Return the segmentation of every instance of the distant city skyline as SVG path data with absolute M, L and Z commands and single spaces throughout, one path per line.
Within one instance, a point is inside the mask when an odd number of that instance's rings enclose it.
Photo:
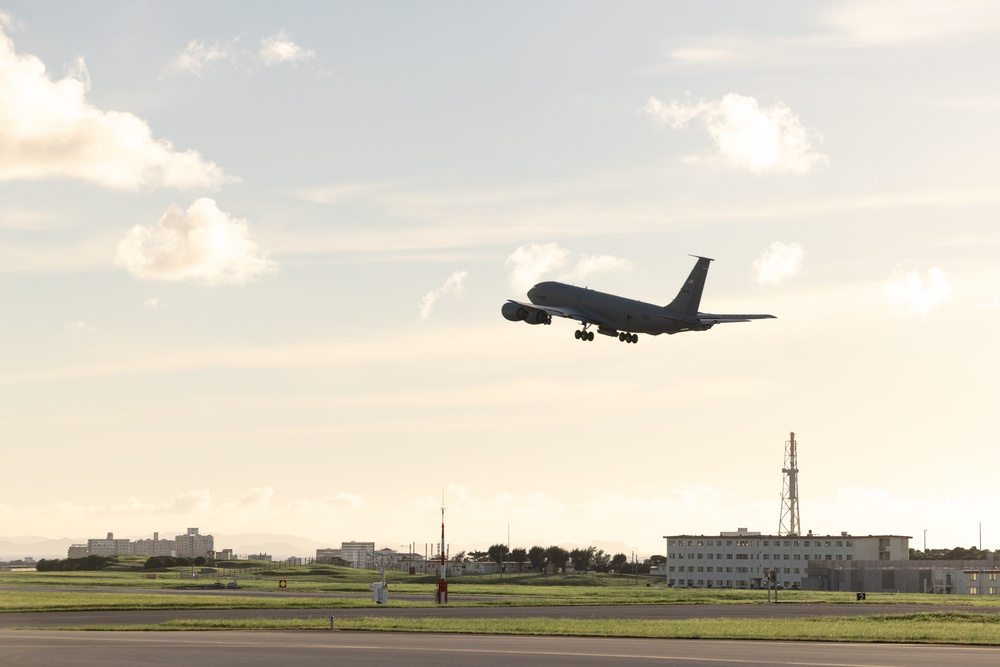
M 0 419 L 6 475 L 0 495 L 0 536 L 137 535 L 199 525 L 215 534 L 288 533 L 319 542 L 364 540 L 391 547 L 435 540 L 444 492 L 450 545 L 570 544 L 621 543 L 649 555 L 663 550 L 662 535 L 779 529 L 784 441 L 793 430 L 799 443 L 801 529 L 819 533 L 900 534 L 936 549 L 971 544 L 998 544 L 996 339 L 1000 338 L 1000 194 L 996 161 L 1000 8 L 985 0 L 952 3 L 839 0 L 825 3 L 559 2 L 491 7 L 467 3 L 47 2 L 7 1 L 0 8 Z M 577 343 L 571 326 L 530 327 L 505 321 L 499 308 L 541 280 L 558 280 L 665 305 L 690 269 L 690 254 L 714 257 L 703 300 L 716 313 L 773 313 L 778 319 L 640 340 Z

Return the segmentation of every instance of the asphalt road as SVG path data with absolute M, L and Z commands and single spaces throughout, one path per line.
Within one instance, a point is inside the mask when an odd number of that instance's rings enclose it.
M 106 632 L 16 631 L 0 630 L 0 657 L 4 666 L 88 667 L 208 665 L 215 667 L 298 667 L 316 665 L 349 665 L 356 667 L 403 665 L 410 667 L 510 667 L 592 667 L 610 665 L 659 665 L 729 667 L 777 666 L 816 667 L 939 667 L 943 665 L 995 667 L 1000 663 L 1000 649 L 956 646 L 723 641 L 454 635 L 326 631 L 306 632 Z
M 494 607 L 456 607 L 450 606 L 419 608 L 394 607 L 390 605 L 347 609 L 281 609 L 137 610 L 133 611 L 113 610 L 59 612 L 30 612 L 0 613 L 0 628 L 47 628 L 101 625 L 155 624 L 174 619 L 231 619 L 264 618 L 274 619 L 307 618 L 328 619 L 332 615 L 342 618 L 360 616 L 451 618 L 513 618 L 536 617 L 584 619 L 614 619 L 671 620 L 701 618 L 797 618 L 821 616 L 847 616 L 947 611 L 963 611 L 972 613 L 999 614 L 1000 608 L 990 607 L 868 604 L 756 604 L 574 606 Z

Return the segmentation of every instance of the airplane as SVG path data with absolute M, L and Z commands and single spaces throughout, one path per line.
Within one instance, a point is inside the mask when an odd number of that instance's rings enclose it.
M 769 314 L 718 314 L 702 313 L 698 310 L 711 258 L 690 255 L 698 260 L 675 299 L 665 306 L 647 303 L 589 289 L 552 281 L 538 283 L 526 293 L 530 303 L 508 300 L 500 309 L 504 318 L 515 322 L 522 321 L 532 325 L 551 324 L 553 317 L 569 318 L 581 322 L 582 328 L 574 332 L 577 340 L 593 341 L 595 336 L 589 327 L 597 325 L 597 333 L 617 338 L 622 342 L 636 344 L 640 333 L 652 335 L 673 334 L 685 331 L 706 331 L 718 323 L 741 322 L 776 317 Z

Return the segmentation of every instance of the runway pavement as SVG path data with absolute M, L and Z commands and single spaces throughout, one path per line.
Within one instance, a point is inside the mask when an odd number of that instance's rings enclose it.
M 648 665 L 732 667 L 777 666 L 818 667 L 938 667 L 945 665 L 993 667 L 1000 663 L 1000 649 L 956 646 L 680 640 L 373 633 L 333 631 L 295 632 L 104 632 L 18 631 L 0 630 L 0 656 L 4 667 L 97 667 L 205 665 L 216 667 L 300 667 L 318 665 L 437 667 L 510 667 L 593 667 L 609 665 Z

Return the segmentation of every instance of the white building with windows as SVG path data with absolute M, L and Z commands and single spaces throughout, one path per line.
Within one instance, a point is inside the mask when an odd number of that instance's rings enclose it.
M 196 526 L 192 528 L 188 528 L 186 534 L 182 535 L 177 535 L 174 540 L 176 556 L 181 557 L 193 558 L 200 557 L 209 557 L 210 553 L 215 551 L 214 546 L 214 537 L 211 535 L 200 535 Z
M 845 532 L 838 535 L 802 535 L 767 535 L 741 528 L 733 532 L 722 532 L 718 536 L 692 535 L 664 536 L 667 543 L 666 577 L 668 585 L 675 587 L 706 588 L 763 588 L 772 571 L 776 583 L 786 588 L 799 588 L 806 574 L 809 561 L 881 561 L 908 560 L 910 537 L 893 535 L 853 536 Z

